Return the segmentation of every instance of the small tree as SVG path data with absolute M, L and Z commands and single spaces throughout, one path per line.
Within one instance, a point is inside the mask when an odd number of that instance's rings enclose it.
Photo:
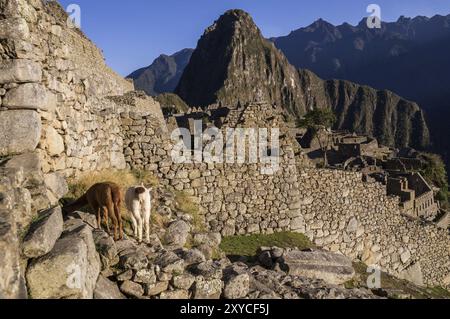
M 334 113 L 331 109 L 316 109 L 306 114 L 303 118 L 298 121 L 298 127 L 303 128 L 309 130 L 314 138 L 316 138 L 323 153 L 325 167 L 328 163 L 327 153 L 329 145 L 329 137 L 324 144 L 320 137 L 320 131 L 330 129 L 336 123 L 337 119 Z

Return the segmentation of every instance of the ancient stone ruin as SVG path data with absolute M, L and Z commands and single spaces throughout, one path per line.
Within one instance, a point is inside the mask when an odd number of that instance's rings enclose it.
M 376 265 L 387 273 L 424 285 L 450 287 L 450 239 L 448 231 L 412 220 L 402 214 L 399 207 L 399 198 L 387 195 L 385 186 L 374 181 L 364 183 L 362 173 L 339 170 L 317 169 L 311 166 L 289 128 L 283 126 L 282 114 L 272 105 L 260 101 L 239 107 L 230 105 L 230 113 L 221 119 L 222 128 L 262 126 L 267 128 L 280 127 L 280 169 L 271 175 L 261 175 L 261 164 L 174 164 L 171 155 L 174 145 L 159 104 L 152 98 L 134 90 L 132 83 L 122 78 L 106 66 L 100 50 L 77 29 L 67 25 L 67 16 L 57 3 L 38 0 L 0 0 L 0 156 L 0 262 L 0 297 L 23 298 L 30 294 L 34 298 L 113 298 L 134 297 L 183 298 L 244 298 L 304 296 L 334 297 L 320 294 L 320 285 L 302 276 L 324 280 L 333 286 L 352 277 L 351 262 L 360 260 L 368 265 Z M 152 248 L 130 241 L 114 244 L 106 233 L 93 230 L 96 221 L 80 212 L 70 217 L 62 215 L 58 201 L 68 192 L 66 178 L 106 169 L 139 169 L 153 172 L 164 187 L 183 192 L 200 206 L 200 216 L 207 229 L 204 233 L 195 234 L 202 250 L 164 249 L 156 233 Z M 304 273 L 300 261 L 310 257 L 320 269 L 325 268 L 323 253 L 309 253 L 294 250 L 263 249 L 260 253 L 285 270 L 249 267 L 242 264 L 212 260 L 210 245 L 217 247 L 222 236 L 268 233 L 290 231 L 303 233 L 315 244 L 334 256 L 333 265 L 344 267 L 343 273 Z M 191 230 L 188 222 L 177 219 L 168 231 L 179 245 Z M 255 281 L 284 281 L 290 273 L 290 285 L 269 290 L 251 288 Z M 369 291 L 346 290 L 336 286 L 335 294 L 346 297 L 373 297 Z M 73 273 L 80 274 L 82 283 L 68 286 L 67 281 Z M 110 266 L 120 265 L 121 273 L 111 273 Z M 48 272 L 49 265 L 55 266 L 56 272 Z M 306 283 L 315 287 L 304 291 Z M 168 204 L 170 194 L 162 196 Z M 113 276 L 120 285 L 110 281 Z

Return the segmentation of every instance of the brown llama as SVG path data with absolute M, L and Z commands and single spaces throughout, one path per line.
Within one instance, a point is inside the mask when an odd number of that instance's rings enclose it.
M 98 228 L 101 229 L 102 214 L 108 233 L 110 233 L 109 222 L 109 217 L 112 221 L 114 226 L 114 240 L 123 240 L 123 225 L 120 210 L 120 206 L 122 202 L 122 193 L 120 188 L 117 184 L 109 182 L 104 183 L 99 183 L 94 185 L 81 197 L 73 203 L 64 207 L 63 210 L 66 214 L 73 212 L 85 206 L 89 205 L 96 214 L 97 218 Z

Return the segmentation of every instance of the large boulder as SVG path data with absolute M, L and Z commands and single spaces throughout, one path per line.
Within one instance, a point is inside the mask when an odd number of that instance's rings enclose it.
M 42 214 L 36 222 L 32 224 L 29 231 L 22 244 L 24 255 L 30 258 L 35 258 L 40 257 L 50 252 L 53 248 L 57 240 L 63 232 L 63 218 L 60 206 L 57 207 Z
M 23 109 L 40 110 L 44 110 L 53 109 L 56 103 L 54 95 L 47 91 L 47 90 L 43 85 L 35 83 L 25 83 L 27 84 L 22 84 L 8 91 L 3 100 L 2 105 L 10 109 Z
M 280 267 L 292 276 L 298 276 L 315 279 L 320 279 L 331 284 L 335 284 L 339 285 L 351 280 L 355 276 L 355 271 L 353 267 L 352 262 L 349 258 L 341 255 L 324 251 L 306 251 L 293 250 L 289 251 L 286 251 L 280 259 Z
M 65 230 L 50 253 L 31 262 L 27 270 L 26 276 L 30 294 L 33 299 L 92 299 L 94 291 L 100 271 L 100 259 L 96 251 L 91 228 L 85 224 L 80 220 L 69 220 L 64 225 Z
M 21 18 L 9 18 L 0 20 L 0 39 L 17 39 L 24 40 L 28 39 L 30 34 L 29 30 L 28 25 L 25 19 Z
M 22 59 L 15 59 L 13 60 L 7 60 L 0 63 L 0 84 L 11 83 L 37 82 L 40 82 L 42 78 L 42 72 L 41 67 L 39 63 L 28 60 Z
M 250 276 L 245 273 L 240 275 L 232 276 L 226 281 L 224 290 L 223 295 L 226 299 L 241 299 L 245 297 L 249 294 L 250 286 Z
M 194 299 L 206 300 L 209 299 L 220 299 L 222 292 L 223 286 L 223 282 L 219 279 L 206 279 L 200 275 L 196 280 L 194 286 Z
M 13 154 L 18 154 L 35 150 L 40 140 L 42 125 L 40 116 L 36 111 L 30 110 L 10 110 L 6 111 L 1 111 L 0 122 L 0 131 L 3 135 L 0 141 L 0 156 L 3 156 Z
M 162 272 L 169 274 L 179 274 L 183 273 L 185 268 L 185 264 L 184 260 L 178 257 L 175 253 L 171 252 L 166 252 L 156 258 L 155 263 L 155 264 L 159 266 Z
M 100 275 L 97 282 L 94 293 L 94 299 L 110 299 L 115 300 L 122 299 L 126 299 L 126 297 L 122 294 L 117 285 L 117 284 L 106 278 L 105 277 Z
M 130 281 L 126 281 L 121 284 L 120 289 L 124 294 L 132 298 L 134 298 L 138 299 L 144 296 L 144 289 L 140 284 Z
M 97 251 L 100 255 L 102 265 L 102 269 L 104 270 L 119 263 L 119 258 L 115 242 L 112 237 L 108 235 L 105 231 L 96 228 L 93 232 L 93 236 Z
M 179 221 L 173 222 L 168 228 L 164 238 L 165 244 L 172 247 L 184 247 L 188 239 L 190 230 L 190 226 L 184 221 L 180 220 Z
M 399 278 L 409 281 L 419 286 L 424 286 L 424 279 L 420 262 L 416 262 L 404 270 L 399 274 Z

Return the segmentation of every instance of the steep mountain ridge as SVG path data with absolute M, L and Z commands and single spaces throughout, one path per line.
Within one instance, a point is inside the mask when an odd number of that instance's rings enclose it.
M 162 93 L 173 92 L 178 83 L 183 72 L 190 59 L 193 49 L 184 49 L 170 56 L 162 54 L 149 66 L 138 70 L 130 74 L 127 78 L 132 78 L 136 89 L 143 90 L 149 95 L 154 96 Z
M 434 151 L 438 152 L 447 159 L 447 164 L 450 164 L 450 143 L 441 137 L 450 135 L 450 129 L 447 122 L 450 115 L 450 89 L 447 84 L 450 80 L 450 59 L 450 15 L 436 15 L 430 18 L 421 16 L 413 18 L 400 17 L 397 22 L 382 23 L 382 29 L 367 29 L 365 18 L 356 26 L 345 24 L 335 26 L 322 20 L 317 21 L 310 26 L 293 31 L 289 35 L 270 39 L 287 57 L 292 64 L 299 68 L 306 68 L 327 79 L 334 78 L 344 79 L 371 86 L 380 89 L 387 89 L 420 104 L 426 112 L 429 124 L 432 129 Z
M 403 99 L 389 91 L 377 91 L 371 88 L 346 81 L 324 81 L 310 71 L 296 70 L 282 53 L 269 41 L 264 38 L 248 13 L 240 10 L 229 10 L 204 32 L 197 46 L 175 92 L 191 106 L 205 106 L 217 102 L 230 107 L 257 100 L 265 100 L 283 107 L 291 114 L 298 118 L 302 116 L 309 110 L 315 108 L 329 107 L 335 110 L 339 119 L 335 129 L 346 129 L 375 136 L 385 145 L 401 147 L 409 146 L 417 148 L 426 148 L 429 143 L 429 134 L 422 110 L 418 105 Z M 317 26 L 334 36 L 325 22 L 319 21 Z

